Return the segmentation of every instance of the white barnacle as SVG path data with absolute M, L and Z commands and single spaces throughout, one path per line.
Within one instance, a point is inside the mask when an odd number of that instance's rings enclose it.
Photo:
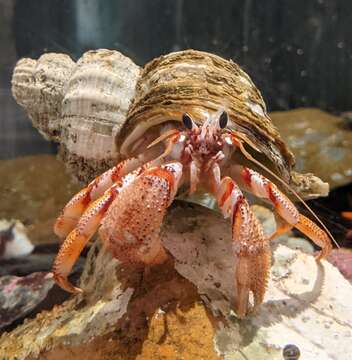
M 251 101 L 247 101 L 247 104 L 252 112 L 256 113 L 256 114 L 264 117 L 265 115 L 264 111 L 261 105 L 254 103 Z

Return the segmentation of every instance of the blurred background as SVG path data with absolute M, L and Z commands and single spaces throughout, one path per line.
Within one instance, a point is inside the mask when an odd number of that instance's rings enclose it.
M 102 48 L 118 49 L 140 65 L 161 54 L 182 49 L 191 48 L 208 51 L 233 60 L 241 65 L 250 75 L 262 93 L 270 111 L 291 109 L 304 106 L 315 107 L 337 113 L 352 109 L 352 39 L 351 35 L 352 3 L 348 0 L 315 0 L 277 1 L 229 0 L 225 1 L 197 0 L 186 1 L 182 0 L 167 1 L 163 0 L 49 0 L 0 0 L 0 100 L 1 104 L 0 119 L 0 158 L 4 159 L 24 155 L 54 151 L 54 146 L 44 141 L 37 132 L 25 118 L 24 112 L 12 98 L 10 90 L 11 73 L 16 62 L 21 57 L 37 58 L 45 52 L 64 52 L 77 60 L 87 49 Z

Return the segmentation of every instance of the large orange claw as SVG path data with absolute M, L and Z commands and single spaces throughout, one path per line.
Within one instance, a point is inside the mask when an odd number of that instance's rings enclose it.
M 163 262 L 167 257 L 159 236 L 161 225 L 167 208 L 174 199 L 182 173 L 182 165 L 176 162 L 158 167 L 148 169 L 128 187 L 120 193 L 117 201 L 112 205 L 103 221 L 100 231 L 100 235 L 105 244 L 109 246 L 114 256 L 122 261 L 150 264 L 155 264 Z
M 139 261 L 152 264 L 161 262 L 166 259 L 166 254 L 161 244 L 159 237 L 160 226 L 167 207 L 171 204 L 175 196 L 182 173 L 182 167 L 180 163 L 175 162 L 156 167 L 149 167 L 145 165 L 122 178 L 120 182 L 112 186 L 99 198 L 90 204 L 81 217 L 75 227 L 68 235 L 63 243 L 55 260 L 53 268 L 54 278 L 59 286 L 68 291 L 74 293 L 82 291 L 68 282 L 68 276 L 84 247 L 97 230 L 101 223 L 112 202 L 117 198 L 118 203 L 110 209 L 108 218 L 104 221 L 101 233 L 103 240 L 109 243 L 115 256 L 128 261 Z

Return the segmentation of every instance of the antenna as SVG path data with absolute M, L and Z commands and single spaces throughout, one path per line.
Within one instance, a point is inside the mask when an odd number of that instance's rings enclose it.
M 179 133 L 179 130 L 175 129 L 172 129 L 162 134 L 151 143 L 147 146 L 147 150 L 148 149 L 165 140 L 170 137 Z

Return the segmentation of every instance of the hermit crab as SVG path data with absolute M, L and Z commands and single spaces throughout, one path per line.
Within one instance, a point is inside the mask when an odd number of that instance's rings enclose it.
M 237 292 L 235 310 L 239 317 L 244 317 L 250 309 L 249 298 L 253 298 L 253 309 L 263 302 L 271 262 L 270 240 L 294 227 L 303 233 L 321 248 L 317 260 L 327 255 L 331 249 L 330 234 L 323 224 L 318 225 L 299 212 L 285 191 L 298 198 L 316 196 L 327 192 L 327 185 L 311 174 L 304 175 L 293 172 L 294 158 L 269 118 L 261 94 L 249 77 L 237 64 L 212 54 L 191 50 L 172 53 L 153 60 L 141 69 L 117 52 L 108 50 L 87 52 L 77 63 L 62 55 L 60 61 L 51 53 L 42 61 L 24 60 L 16 67 L 13 82 L 13 92 L 17 101 L 26 107 L 33 121 L 48 137 L 60 142 L 62 156 L 71 157 L 71 165 L 82 167 L 75 172 L 81 179 L 88 177 L 81 168 L 108 168 L 71 199 L 58 218 L 54 227 L 55 233 L 64 240 L 53 266 L 54 279 L 64 289 L 73 293 L 82 291 L 68 282 L 68 275 L 85 245 L 98 229 L 101 239 L 117 259 L 126 262 L 153 264 L 162 263 L 167 257 L 160 238 L 160 228 L 167 210 L 179 192 L 191 194 L 203 190 L 215 198 L 219 209 L 232 223 L 233 256 L 237 258 L 235 281 Z M 277 230 L 269 236 L 265 235 L 244 194 L 249 193 L 273 205 L 277 221 Z M 33 97 L 28 96 L 28 83 L 41 88 L 37 100 L 43 104 L 42 111 L 34 111 Z M 56 86 L 47 87 L 48 79 L 60 78 Z M 49 70 L 56 67 L 56 72 Z

